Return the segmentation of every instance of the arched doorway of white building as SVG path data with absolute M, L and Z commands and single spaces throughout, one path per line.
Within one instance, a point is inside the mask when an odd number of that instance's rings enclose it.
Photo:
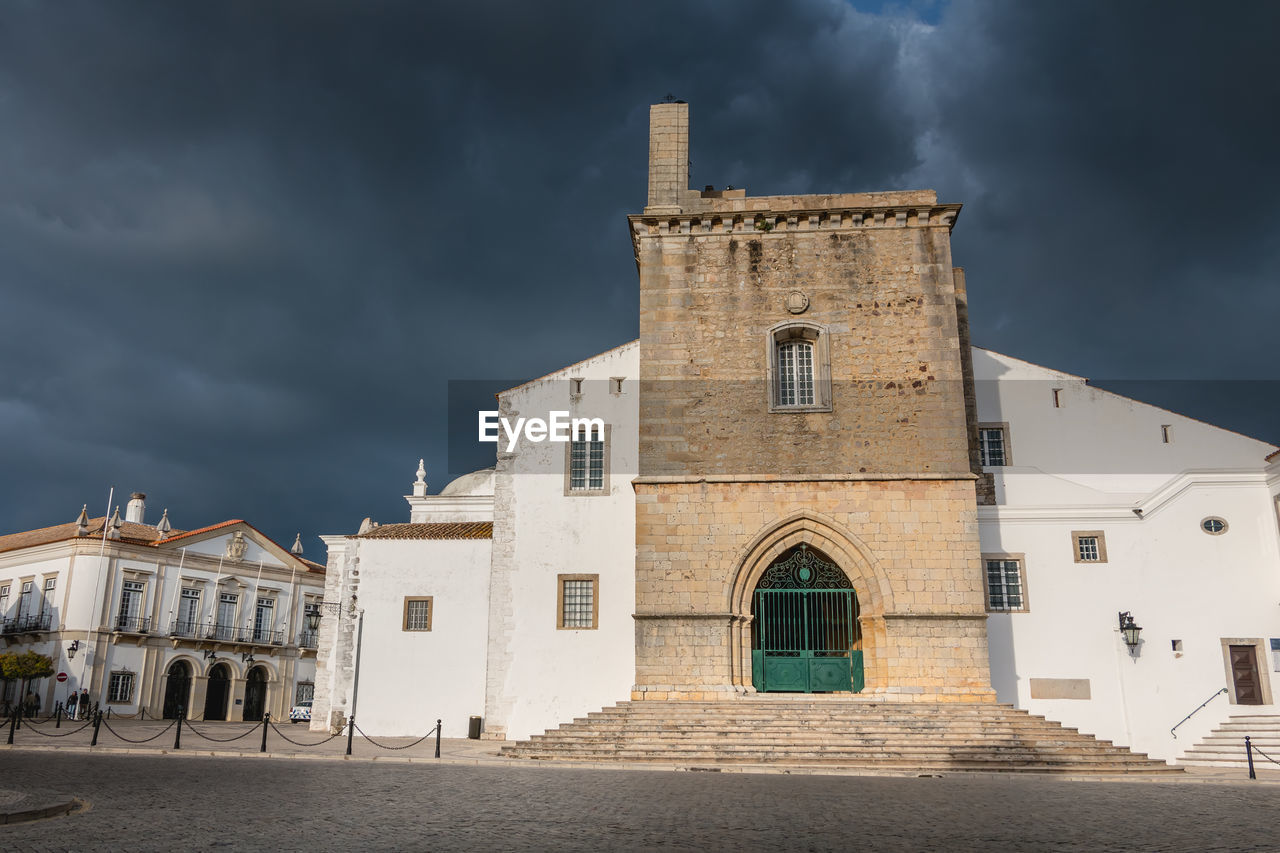
M 169 667 L 166 674 L 166 683 L 163 707 L 163 719 L 177 719 L 182 711 L 188 708 L 192 685 L 192 671 L 190 666 L 187 662 L 179 660 L 173 662 Z
M 760 692 L 861 692 L 864 682 L 858 597 L 847 575 L 823 553 L 803 542 L 781 553 L 757 580 L 752 599 L 751 643 L 752 653 L 752 685 Z
M 259 721 L 263 718 L 266 702 L 268 677 L 266 669 L 261 666 L 253 666 L 246 675 L 243 720 L 248 721 Z
M 229 667 L 223 663 L 217 663 L 209 671 L 203 719 L 222 721 L 227 719 L 227 712 L 231 683 Z

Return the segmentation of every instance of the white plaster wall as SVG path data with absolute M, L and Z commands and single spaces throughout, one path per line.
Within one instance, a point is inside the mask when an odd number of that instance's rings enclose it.
M 634 678 L 635 532 L 634 493 L 631 484 L 638 465 L 638 346 L 634 343 L 610 351 L 503 395 L 505 407 L 525 416 L 547 418 L 552 410 L 569 410 L 573 417 L 601 417 L 609 426 L 609 494 L 601 496 L 565 495 L 566 443 L 521 443 L 508 461 L 511 477 L 499 479 L 499 488 L 510 488 L 509 503 L 514 509 L 510 565 L 495 560 L 495 572 L 509 572 L 512 622 L 503 660 L 489 661 L 501 683 L 502 703 L 490 703 L 508 738 L 523 738 L 629 697 Z M 557 574 L 599 574 L 599 621 L 596 630 L 557 630 Z M 569 378 L 583 378 L 581 398 L 571 399 Z M 614 393 L 610 377 L 625 377 L 621 394 Z
M 1204 469 L 1245 469 L 1257 471 L 1274 446 L 1165 410 L 1088 386 L 1083 379 L 979 348 L 973 350 L 979 422 L 1009 422 L 1012 466 L 995 469 L 998 502 L 1025 505 L 1093 505 L 1109 494 L 1112 501 L 1132 500 L 1155 490 L 1181 471 Z M 1171 425 L 1172 442 L 1162 441 L 1161 425 Z M 1059 409 L 1053 406 L 1053 388 L 1061 388 Z
M 371 736 L 422 736 L 441 718 L 443 737 L 466 737 L 470 715 L 483 716 L 490 541 L 486 540 L 392 540 L 358 539 L 360 583 L 359 606 L 365 610 L 356 712 L 357 726 Z M 430 595 L 433 599 L 432 628 L 427 632 L 403 631 L 404 597 Z
M 1068 381 L 1038 367 L 975 349 L 978 378 L 1000 379 L 979 387 L 979 421 L 1009 423 L 1015 469 L 996 469 L 1001 506 L 979 509 L 982 552 L 1025 554 L 1029 613 L 992 614 L 988 622 L 993 680 L 999 699 L 1165 760 L 1176 758 L 1230 713 L 1276 712 L 1275 706 L 1236 706 L 1233 691 L 1214 700 L 1172 737 L 1169 730 L 1219 688 L 1232 687 L 1222 648 L 1222 638 L 1280 638 L 1280 560 L 1275 513 L 1263 463 L 1269 445 Z M 1032 700 L 1031 678 L 1088 678 L 1090 700 Z M 1071 533 L 1084 530 L 1104 532 L 1107 563 L 1075 563 Z M 1143 629 L 1139 655 L 1131 656 L 1119 636 L 1117 612 L 1130 610 Z M 1211 514 L 1228 520 L 1228 532 L 1213 537 L 1201 531 L 1200 521 Z M 1268 654 L 1258 663 L 1274 697 L 1279 690 Z M 1174 443 L 1161 443 L 1160 424 L 1174 424 Z M 1051 387 L 1063 387 L 1063 408 L 1053 409 Z M 1173 639 L 1184 641 L 1181 655 L 1172 650 Z

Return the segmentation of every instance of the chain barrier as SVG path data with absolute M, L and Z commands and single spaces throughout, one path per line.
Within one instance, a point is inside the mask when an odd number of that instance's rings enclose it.
M 136 744 L 146 743 L 157 739 L 168 732 L 178 722 L 176 720 L 172 722 L 157 734 L 147 738 L 141 739 L 133 739 L 125 737 L 116 732 L 104 718 L 102 724 L 110 732 L 118 738 L 123 741 Z
M 245 732 L 230 738 L 217 738 L 211 737 L 200 732 L 194 728 L 190 721 L 184 721 L 186 729 L 208 741 L 220 743 L 226 743 L 238 740 L 243 738 L 258 731 L 259 727 L 257 723 Z
M 1270 761 L 1274 764 L 1280 765 L 1280 761 L 1275 760 L 1254 744 L 1251 744 L 1252 751 L 1257 753 L 1261 755 L 1269 761 Z
M 269 722 L 270 727 L 278 735 L 286 741 L 297 746 L 306 747 L 318 746 L 342 736 L 341 730 L 336 734 L 331 735 L 326 739 L 313 743 L 305 743 L 294 740 L 279 729 L 274 722 Z
M 47 733 L 35 728 L 29 728 L 29 731 L 48 738 L 58 738 L 76 734 L 92 726 L 93 720 L 85 722 L 80 728 L 56 734 L 52 733 Z
M 389 746 L 379 743 L 371 738 L 352 722 L 351 724 L 358 733 L 369 743 L 377 747 L 388 750 L 403 750 L 415 746 L 436 734 L 439 725 L 417 740 L 411 743 L 401 746 Z

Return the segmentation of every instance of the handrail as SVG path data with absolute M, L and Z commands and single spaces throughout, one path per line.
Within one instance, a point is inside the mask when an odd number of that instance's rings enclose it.
M 1228 692 L 1226 686 L 1216 691 L 1176 725 L 1170 729 L 1171 734 L 1176 740 L 1176 729 L 1205 707 L 1215 698 L 1219 695 Z

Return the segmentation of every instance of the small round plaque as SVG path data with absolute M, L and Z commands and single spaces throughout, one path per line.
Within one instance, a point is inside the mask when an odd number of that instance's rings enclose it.
M 811 570 L 807 567 L 803 567 L 798 570 L 798 574 L 801 581 L 807 582 L 810 578 L 812 574 Z
M 785 304 L 788 311 L 793 314 L 799 314 L 804 312 L 809 306 L 809 299 L 805 294 L 799 291 L 792 291 L 786 298 Z

